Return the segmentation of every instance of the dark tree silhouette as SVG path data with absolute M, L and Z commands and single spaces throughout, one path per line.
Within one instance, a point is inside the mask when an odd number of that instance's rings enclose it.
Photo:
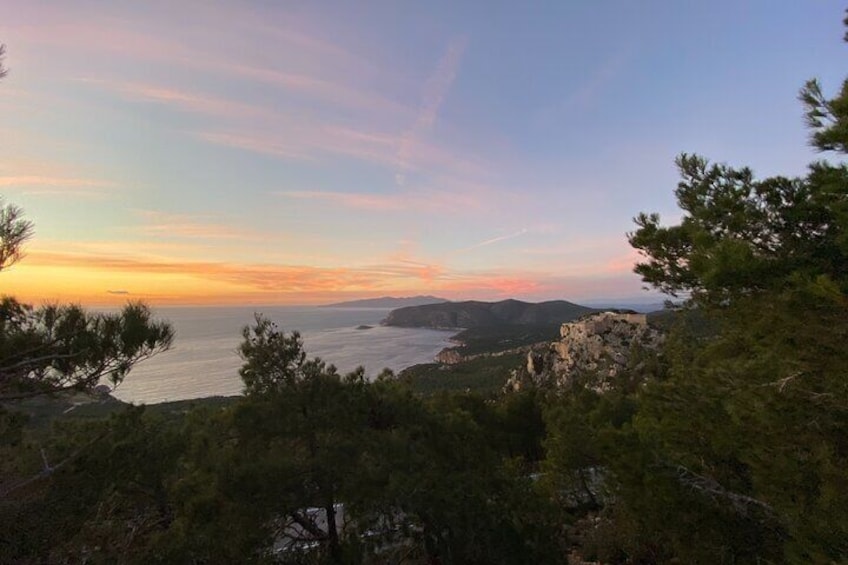
M 0 44 L 0 78 L 3 78 L 9 72 L 3 65 L 3 61 L 5 54 L 5 44 Z

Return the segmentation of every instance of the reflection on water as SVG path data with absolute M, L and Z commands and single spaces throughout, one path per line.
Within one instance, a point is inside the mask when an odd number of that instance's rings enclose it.
M 241 383 L 237 372 L 242 363 L 236 351 L 241 339 L 241 329 L 253 321 L 254 312 L 261 312 L 287 331 L 299 330 L 302 334 L 307 354 L 311 357 L 318 356 L 347 373 L 362 364 L 369 376 L 376 376 L 385 366 L 396 371 L 414 364 L 431 362 L 436 354 L 449 344 L 448 340 L 453 332 L 379 326 L 379 322 L 388 314 L 388 309 L 355 309 L 296 307 L 222 307 L 218 308 L 161 308 L 156 310 L 156 316 L 170 321 L 176 330 L 176 340 L 172 349 L 136 366 L 113 394 L 122 400 L 140 403 L 150 403 L 218 395 L 232 395 L 241 393 Z M 374 326 L 370 329 L 356 329 L 362 325 Z

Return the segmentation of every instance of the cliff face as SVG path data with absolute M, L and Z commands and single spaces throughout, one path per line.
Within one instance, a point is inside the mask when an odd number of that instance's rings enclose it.
M 516 390 L 529 383 L 540 386 L 563 388 L 578 382 L 599 392 L 607 390 L 630 361 L 631 354 L 636 347 L 654 349 L 663 341 L 660 332 L 650 327 L 644 314 L 612 312 L 602 312 L 586 316 L 576 321 L 566 323 L 561 326 L 561 338 L 542 351 L 529 351 L 526 366 L 516 372 L 507 384 L 507 388 Z
M 552 301 L 540 303 L 529 303 L 516 300 L 506 300 L 494 303 L 474 301 L 454 302 L 401 308 L 391 311 L 383 323 L 390 326 L 439 328 L 473 328 L 512 324 L 526 325 L 560 323 L 593 311 L 593 309 L 564 301 Z

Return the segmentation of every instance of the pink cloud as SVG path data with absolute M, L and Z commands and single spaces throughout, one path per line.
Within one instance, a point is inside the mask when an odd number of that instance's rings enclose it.
M 26 37 L 29 42 L 66 50 L 68 46 L 85 53 L 90 61 L 86 68 L 94 67 L 94 60 L 111 66 L 117 56 L 135 61 L 135 66 L 156 65 L 195 70 L 216 78 L 226 75 L 233 80 L 271 85 L 289 94 L 329 103 L 338 108 L 366 110 L 376 115 L 412 116 L 415 110 L 381 93 L 375 82 L 396 80 L 393 76 L 365 58 L 353 56 L 347 48 L 319 39 L 308 28 L 317 26 L 309 22 L 301 22 L 301 30 L 278 30 L 243 9 L 222 9 L 208 4 L 200 13 L 186 13 L 187 17 L 197 18 L 199 14 L 210 21 L 202 32 L 189 34 L 184 27 L 158 25 L 155 34 L 147 33 L 148 22 L 90 14 L 80 18 L 74 11 L 47 6 L 22 17 L 24 22 L 13 26 L 14 31 Z M 274 41 L 281 54 L 258 66 L 252 53 L 260 49 L 262 40 Z M 303 66 L 304 60 L 309 62 L 306 69 L 296 71 L 290 67 Z M 218 47 L 214 55 L 209 52 L 211 41 Z
M 363 109 L 382 114 L 395 114 L 406 115 L 410 114 L 410 109 L 402 104 L 379 94 L 344 83 L 312 76 L 275 69 L 236 64 L 222 64 L 215 67 L 232 75 L 279 87 L 288 92 L 300 94 L 312 100 L 319 100 L 332 103 L 335 107 Z
M 267 235 L 260 234 L 253 230 L 237 228 L 228 223 L 216 221 L 208 216 L 198 215 L 174 214 L 148 210 L 138 210 L 138 214 L 146 223 L 137 229 L 142 234 L 149 236 L 214 239 L 267 240 Z
M 479 209 L 481 205 L 474 195 L 454 192 L 424 189 L 411 193 L 407 192 L 396 194 L 351 193 L 331 191 L 311 191 L 297 190 L 276 192 L 279 196 L 293 199 L 318 201 L 345 208 L 351 208 L 376 212 L 391 211 L 402 211 L 435 212 L 455 214 L 462 214 L 474 209 Z
M 126 98 L 135 101 L 159 103 L 187 111 L 229 118 L 255 118 L 270 119 L 278 117 L 277 113 L 255 105 L 242 103 L 221 98 L 150 84 L 92 79 L 80 79 L 84 82 L 106 87 L 117 92 Z
M 80 198 L 104 198 L 110 196 L 112 190 L 116 185 L 110 182 L 92 179 L 65 177 L 32 175 L 18 175 L 14 176 L 0 176 L 0 187 L 16 190 L 25 195 L 44 196 L 60 196 Z
M 539 274 L 514 272 L 505 271 L 472 271 L 468 272 L 456 271 L 447 272 L 434 286 L 438 290 L 465 295 L 490 297 L 495 296 L 517 296 L 538 291 L 542 286 Z
M 32 244 L 31 252 L 35 254 L 54 253 L 56 248 L 61 248 L 65 254 L 73 256 L 114 256 L 131 255 L 135 257 L 166 257 L 200 255 L 207 255 L 210 247 L 197 242 L 175 241 L 166 241 L 147 238 L 138 241 L 128 240 L 108 241 L 104 240 L 96 241 L 76 241 L 56 240 L 42 237 L 38 237 Z M 215 242 L 216 247 L 221 242 Z
M 179 275 L 240 285 L 258 292 L 301 292 L 358 290 L 391 288 L 399 281 L 423 281 L 429 283 L 443 271 L 440 266 L 411 263 L 402 263 L 348 267 L 323 267 L 300 265 L 243 264 L 197 261 L 157 260 L 134 257 L 67 253 L 33 250 L 27 258 L 27 265 L 41 267 L 68 267 L 130 273 L 139 276 L 158 274 Z
M 418 108 L 393 98 L 382 85 L 396 83 L 401 73 L 390 71 L 364 57 L 352 54 L 350 49 L 320 37 L 320 27 L 311 22 L 297 20 L 286 29 L 275 29 L 258 12 L 221 6 L 205 6 L 200 16 L 210 24 L 201 31 L 165 26 L 147 34 L 144 20 L 117 19 L 102 15 L 81 15 L 51 6 L 23 17 L 31 21 L 13 27 L 31 41 L 56 48 L 72 46 L 79 59 L 101 63 L 82 66 L 92 82 L 106 85 L 128 99 L 163 104 L 185 111 L 200 113 L 219 119 L 250 119 L 261 123 L 236 124 L 223 128 L 209 123 L 191 134 L 202 141 L 287 159 L 316 160 L 324 154 L 345 156 L 384 166 L 403 176 L 413 172 L 466 179 L 490 179 L 493 167 L 464 148 L 459 150 L 425 140 L 427 131 L 431 130 L 456 77 L 468 41 L 462 37 L 451 40 L 425 85 Z M 116 62 L 139 69 L 167 66 L 201 72 L 204 78 L 227 79 L 249 86 L 270 85 L 286 95 L 272 107 L 228 99 L 198 91 L 140 81 L 128 82 L 114 79 Z M 293 97 L 324 105 L 316 114 L 287 114 L 278 109 L 297 103 L 289 98 Z M 270 39 L 281 42 L 281 56 L 272 58 L 259 55 L 262 40 Z M 331 114 L 351 115 L 352 109 L 364 127 L 329 123 Z M 216 30 L 215 42 L 233 47 L 211 57 L 206 40 L 210 30 Z M 178 5 L 174 9 L 188 15 L 192 10 Z
M 318 128 L 305 122 L 290 122 L 278 125 L 281 133 L 275 134 L 246 130 L 216 131 L 196 132 L 194 136 L 206 142 L 292 160 L 315 161 L 323 154 L 334 154 L 379 164 L 388 162 L 388 153 L 370 143 L 364 142 L 355 142 L 349 134 L 339 134 L 331 129 Z
M 315 161 L 326 155 L 343 156 L 394 169 L 396 162 L 395 148 L 400 142 L 400 138 L 389 133 L 347 128 L 330 125 L 317 125 L 307 119 L 288 117 L 273 123 L 275 132 L 258 131 L 255 127 L 235 128 L 224 131 L 204 131 L 191 134 L 205 142 L 232 147 L 285 159 Z M 485 184 L 476 179 L 489 177 L 489 169 L 482 164 L 439 147 L 424 143 L 417 145 L 416 164 L 410 164 L 407 170 L 417 170 L 425 168 L 441 182 L 446 185 L 482 188 Z
M 331 297 L 341 294 L 400 293 L 410 294 L 431 292 L 458 299 L 500 299 L 512 297 L 534 300 L 563 298 L 575 300 L 590 297 L 634 296 L 639 293 L 639 278 L 625 273 L 586 272 L 577 277 L 505 269 L 497 271 L 472 271 L 454 270 L 436 262 L 399 258 L 382 263 L 353 266 L 327 266 L 249 263 L 229 263 L 199 260 L 171 259 L 101 253 L 100 248 L 91 247 L 89 252 L 82 248 L 77 253 L 32 249 L 24 266 L 40 268 L 70 268 L 97 273 L 103 271 L 114 284 L 124 284 L 121 277 L 126 277 L 126 284 L 140 280 L 156 281 L 157 274 L 166 277 L 145 295 L 133 287 L 133 295 L 160 303 L 220 302 L 230 298 L 236 301 L 293 302 L 306 303 L 318 296 Z M 169 289 L 166 279 L 183 281 L 179 293 Z M 131 247 L 114 247 L 127 252 Z
M 0 176 L 0 187 L 33 186 L 73 187 L 78 188 L 104 188 L 114 186 L 114 184 L 109 182 L 92 179 L 42 176 L 36 175 L 21 175 L 19 176 Z
M 399 210 L 407 207 L 402 196 L 394 195 L 382 195 L 355 193 L 347 193 L 327 191 L 281 191 L 276 193 L 282 197 L 303 200 L 312 200 L 324 202 L 339 206 L 374 211 L 380 211 Z
M 275 139 L 257 137 L 232 133 L 208 132 L 199 132 L 191 135 L 201 140 L 210 143 L 276 157 L 294 160 L 311 161 L 315 158 L 305 150 Z
M 644 259 L 636 249 L 630 248 L 627 253 L 612 258 L 606 262 L 604 272 L 608 274 L 615 274 L 628 273 L 632 272 L 636 263 Z

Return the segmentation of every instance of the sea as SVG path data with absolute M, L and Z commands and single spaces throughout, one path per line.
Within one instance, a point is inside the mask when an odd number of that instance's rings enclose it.
M 456 332 L 426 329 L 380 326 L 390 309 L 384 308 L 352 308 L 276 306 L 272 307 L 166 307 L 154 309 L 155 318 L 169 321 L 175 329 L 176 337 L 172 348 L 136 365 L 125 379 L 112 393 L 116 398 L 127 402 L 148 404 L 213 396 L 240 395 L 243 386 L 237 372 L 243 362 L 237 351 L 242 338 L 242 328 L 253 323 L 258 313 L 273 321 L 284 331 L 300 331 L 308 357 L 319 357 L 336 366 L 342 374 L 363 365 L 369 378 L 375 378 L 385 367 L 397 372 L 414 364 L 430 363 L 441 349 L 450 345 L 450 339 Z

